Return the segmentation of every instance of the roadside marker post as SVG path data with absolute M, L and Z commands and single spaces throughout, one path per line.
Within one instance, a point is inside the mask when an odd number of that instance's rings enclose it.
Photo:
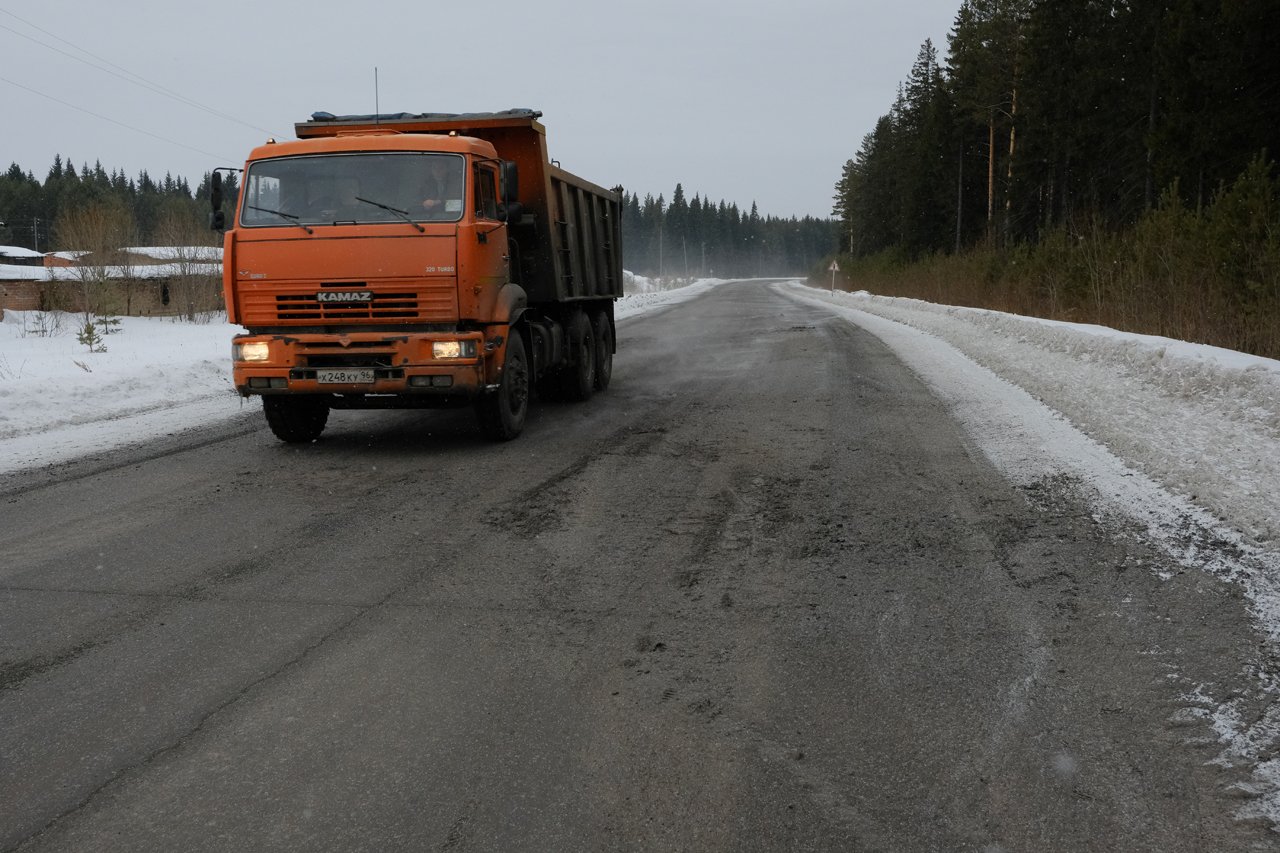
M 831 280 L 830 293 L 834 295 L 834 285 L 835 275 L 839 270 L 838 263 L 833 259 L 829 267 L 829 271 L 831 272 Z

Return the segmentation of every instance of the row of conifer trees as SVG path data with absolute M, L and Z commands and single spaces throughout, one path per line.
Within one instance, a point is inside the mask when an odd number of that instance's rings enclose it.
M 881 292 L 1099 323 L 1274 355 L 1280 354 L 1280 185 L 1272 158 L 1280 146 L 1280 52 L 1271 44 L 1280 27 L 1280 5 L 1271 0 L 1166 0 L 1156 3 L 1085 0 L 964 0 L 950 32 L 945 60 L 926 41 L 895 101 L 844 167 L 834 192 L 844 270 L 853 270 L 851 286 L 866 287 L 873 279 Z
M 58 155 L 42 181 L 15 163 L 0 175 L 0 231 L 0 243 L 42 251 L 78 248 L 67 244 L 69 217 L 91 207 L 101 210 L 114 220 L 121 233 L 121 245 L 151 245 L 171 242 L 181 232 L 182 239 L 193 245 L 212 244 L 217 236 L 207 230 L 209 182 L 207 173 L 194 191 L 186 179 L 168 174 L 157 180 L 144 171 L 132 178 L 117 170 L 108 173 L 99 162 L 78 168 Z
M 708 277 L 748 277 L 798 275 L 808 271 L 834 250 L 837 237 L 834 221 L 815 217 L 783 218 L 760 214 L 754 201 L 749 211 L 742 211 L 736 203 L 706 199 L 697 194 L 689 201 L 681 184 L 677 184 L 668 203 L 662 196 L 627 194 L 622 222 L 624 266 L 643 275 L 677 278 Z

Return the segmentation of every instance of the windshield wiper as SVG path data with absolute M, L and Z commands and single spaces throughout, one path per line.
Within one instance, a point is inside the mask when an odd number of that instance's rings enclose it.
M 376 201 L 356 196 L 357 201 L 363 202 L 388 211 L 394 213 L 413 226 L 420 232 L 425 232 L 425 229 L 418 223 L 414 221 L 408 216 L 407 212 Z
M 254 210 L 273 214 L 292 222 L 302 228 L 309 234 L 314 233 L 313 229 L 300 221 L 300 216 L 293 214 L 270 208 L 261 207 L 249 204 L 247 207 Z

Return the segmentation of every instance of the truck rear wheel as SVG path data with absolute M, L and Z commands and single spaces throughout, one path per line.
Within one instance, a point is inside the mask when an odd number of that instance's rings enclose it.
M 324 430 L 330 410 L 328 404 L 322 397 L 311 396 L 266 395 L 262 396 L 264 413 L 269 426 L 277 438 L 288 443 L 306 443 L 316 440 Z
M 567 399 L 577 401 L 586 401 L 595 389 L 596 377 L 596 338 L 590 321 L 584 312 L 579 310 L 574 312 L 569 328 L 570 351 L 573 357 L 573 362 L 565 367 L 561 374 L 561 388 L 563 396 Z
M 611 378 L 614 343 L 614 331 L 607 312 L 601 310 L 595 314 L 592 325 L 595 342 L 595 380 L 594 384 L 597 391 L 603 391 L 607 389 Z
M 497 390 L 481 397 L 476 402 L 475 408 L 482 434 L 491 439 L 501 441 L 512 440 L 522 432 L 526 420 L 529 400 L 530 378 L 527 356 L 522 337 L 517 329 L 512 328 L 508 336 L 501 379 Z

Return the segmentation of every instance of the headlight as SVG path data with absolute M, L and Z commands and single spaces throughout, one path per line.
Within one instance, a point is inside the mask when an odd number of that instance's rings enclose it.
M 269 344 L 264 341 L 258 341 L 233 344 L 233 356 L 235 360 L 249 362 L 266 362 L 269 358 Z
M 474 358 L 476 353 L 476 341 L 472 340 L 464 341 L 433 341 L 432 346 L 432 356 L 436 359 L 447 359 Z

